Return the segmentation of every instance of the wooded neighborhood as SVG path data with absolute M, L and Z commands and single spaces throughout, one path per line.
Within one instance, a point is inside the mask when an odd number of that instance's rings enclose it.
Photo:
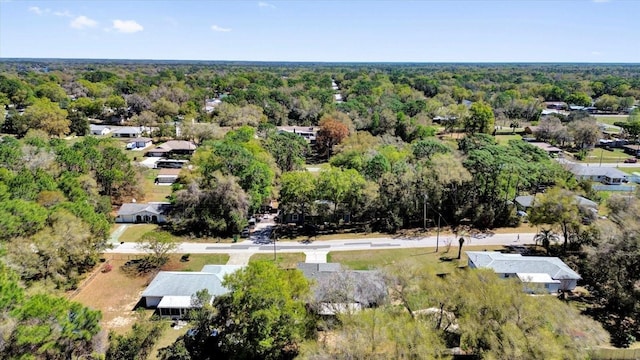
M 46 359 L 156 359 L 503 358 L 600 358 L 597 349 L 634 347 L 640 332 L 640 236 L 639 167 L 635 166 L 640 128 L 640 66 L 620 64 L 400 64 L 165 62 L 1 59 L 0 64 L 0 276 L 0 357 Z M 395 249 L 371 250 L 359 264 L 335 261 L 340 255 L 323 242 L 338 239 L 367 239 L 372 247 L 389 245 L 384 239 L 416 240 L 436 235 L 435 248 L 417 249 L 410 256 Z M 131 322 L 119 327 L 103 313 L 118 300 L 110 297 L 91 303 L 83 294 L 95 283 L 107 280 L 138 283 L 131 291 Z M 216 263 L 208 256 L 179 251 L 184 243 L 204 243 L 230 259 Z M 280 260 L 277 250 L 288 247 L 306 254 L 312 246 L 323 261 Z M 509 243 L 477 246 L 476 239 L 511 233 Z M 137 243 L 139 253 L 124 255 L 117 250 L 125 243 Z M 239 252 L 253 248 L 257 257 L 241 259 Z

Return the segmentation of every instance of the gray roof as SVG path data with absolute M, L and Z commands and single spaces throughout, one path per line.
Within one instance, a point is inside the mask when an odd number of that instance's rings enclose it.
M 138 127 L 124 127 L 116 129 L 112 132 L 115 134 L 138 134 L 143 132 L 142 128 Z
M 160 271 L 142 294 L 143 297 L 185 296 L 191 296 L 204 289 L 208 289 L 209 295 L 218 296 L 229 292 L 222 284 L 220 278 L 215 274 L 204 272 L 186 272 Z
M 201 272 L 215 274 L 222 282 L 225 276 L 243 268 L 244 268 L 244 265 L 206 265 L 202 268 Z
M 346 270 L 338 263 L 298 263 L 298 269 L 301 270 L 306 278 L 315 282 L 314 287 L 314 296 L 317 302 L 344 303 L 357 303 L 369 306 L 378 304 L 387 296 L 387 288 L 382 274 L 378 271 L 350 270 Z
M 576 176 L 606 176 L 610 178 L 626 178 L 627 174 L 626 173 L 614 168 L 593 166 L 587 166 L 576 164 L 568 167 L 568 171 L 569 171 Z
M 184 151 L 186 150 L 190 151 L 196 149 L 196 145 L 190 141 L 178 140 L 170 140 L 160 145 L 152 150 L 150 151 L 161 151 L 166 152 L 164 151 L 180 150 Z
M 170 203 L 126 203 L 122 205 L 117 214 L 118 216 L 123 215 L 134 215 L 144 211 L 145 212 L 161 215 L 166 215 L 172 207 Z
M 519 196 L 515 198 L 515 202 L 522 207 L 527 208 L 532 207 L 535 196 L 527 195 L 525 196 Z M 578 195 L 574 195 L 578 205 L 582 207 L 593 208 L 597 209 L 598 205 L 597 203 L 588 199 Z
M 90 130 L 93 131 L 101 131 L 105 129 L 110 130 L 111 128 L 109 126 L 99 125 L 90 124 Z
M 507 254 L 496 252 L 467 251 L 466 253 L 469 259 L 469 265 L 473 264 L 478 268 L 488 268 L 497 273 L 509 274 L 524 273 L 546 273 L 553 279 L 557 280 L 568 279 L 581 279 L 580 275 L 575 272 L 557 257 L 523 256 L 520 254 Z

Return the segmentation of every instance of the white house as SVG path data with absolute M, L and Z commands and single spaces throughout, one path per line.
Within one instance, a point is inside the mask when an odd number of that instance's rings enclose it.
M 525 291 L 529 292 L 533 292 L 537 289 L 544 289 L 550 293 L 555 293 L 559 291 L 572 291 L 577 285 L 577 281 L 581 279 L 580 275 L 567 266 L 563 261 L 556 257 L 526 256 L 519 254 L 506 254 L 498 252 L 476 251 L 467 251 L 468 261 L 469 268 L 483 268 L 492 269 L 501 278 L 518 278 L 524 285 Z
M 200 272 L 160 271 L 142 294 L 145 307 L 150 308 L 157 308 L 160 316 L 165 316 L 177 319 L 184 317 L 193 306 L 192 301 L 192 296 L 198 292 L 206 289 L 212 297 L 211 302 L 217 296 L 227 293 L 229 291 L 222 284 L 225 275 L 230 274 L 242 268 L 244 266 L 230 265 L 205 265 Z
M 158 202 L 156 203 L 124 203 L 119 210 L 115 219 L 115 223 L 165 223 L 167 220 L 166 216 L 171 208 L 171 203 Z
M 91 135 L 102 136 L 109 134 L 111 132 L 111 128 L 107 126 L 90 124 L 90 131 Z
M 628 179 L 628 174 L 615 168 L 592 166 L 588 166 L 577 164 L 572 164 L 567 166 L 567 170 L 573 174 L 578 180 L 588 180 L 596 182 L 601 182 L 608 185 L 620 185 Z
M 136 138 L 142 136 L 142 134 L 149 131 L 148 129 L 141 126 L 125 126 L 120 128 L 113 131 L 113 137 L 120 138 Z
M 154 183 L 157 185 L 163 184 L 168 185 L 175 183 L 180 175 L 181 169 L 161 168 L 158 174 L 155 179 Z

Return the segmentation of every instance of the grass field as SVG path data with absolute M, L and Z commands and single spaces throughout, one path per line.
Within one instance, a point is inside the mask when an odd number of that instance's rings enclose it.
M 623 122 L 628 120 L 628 116 L 610 116 L 605 115 L 601 116 L 596 116 L 597 123 L 598 122 L 607 124 L 612 125 L 616 122 Z
M 503 246 L 464 246 L 461 259 L 457 261 L 458 244 L 452 244 L 447 253 L 445 246 L 440 247 L 439 252 L 435 254 L 435 248 L 416 248 L 384 250 L 374 250 L 335 252 L 328 253 L 328 262 L 338 262 L 351 269 L 360 270 L 364 270 L 384 267 L 398 262 L 405 261 L 422 265 L 431 265 L 437 272 L 446 272 L 458 267 L 462 267 L 467 265 L 467 258 L 463 251 L 490 251 L 503 249 Z
M 130 224 L 124 232 L 120 237 L 119 240 L 125 242 L 135 242 L 139 240 L 146 232 L 152 231 L 158 228 L 158 225 L 154 224 Z
M 601 158 L 603 163 L 617 163 L 622 162 L 626 159 L 632 157 L 628 154 L 624 153 L 622 149 L 615 149 L 612 151 L 605 150 L 601 148 L 596 148 L 591 150 L 583 162 L 595 163 L 593 162 L 600 162 Z
M 640 172 L 640 166 L 638 167 L 621 167 L 618 169 L 629 174 L 631 174 L 635 172 Z
M 172 254 L 169 263 L 164 266 L 162 269 L 174 271 L 194 271 L 196 272 L 201 271 L 204 265 L 212 264 L 223 265 L 227 263 L 229 259 L 229 254 L 190 254 L 188 261 L 181 261 L 182 254 Z
M 305 253 L 277 253 L 277 258 L 276 263 L 280 268 L 287 269 L 292 269 L 296 268 L 297 263 L 305 261 Z M 273 261 L 273 254 L 255 254 L 250 258 L 250 262 L 257 261 Z

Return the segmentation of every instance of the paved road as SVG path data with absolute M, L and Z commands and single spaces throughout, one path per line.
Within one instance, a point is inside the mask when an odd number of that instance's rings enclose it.
M 639 163 L 624 163 L 622 159 L 620 162 L 614 163 L 603 163 L 601 164 L 597 161 L 582 163 L 575 162 L 565 159 L 558 158 L 557 161 L 562 164 L 568 165 L 570 166 L 574 164 L 577 165 L 584 165 L 592 167 L 600 167 L 619 168 L 623 168 L 630 167 L 635 168 L 640 167 Z M 631 157 L 633 156 L 628 156 Z
M 296 252 L 302 252 L 320 255 L 325 252 L 336 251 L 371 250 L 436 247 L 436 236 L 429 237 L 403 238 L 386 237 L 365 239 L 332 240 L 303 242 L 280 241 L 275 244 L 266 244 L 258 243 L 252 240 L 247 240 L 233 244 L 209 243 L 182 243 L 177 250 L 178 253 L 225 253 L 229 254 L 244 253 L 273 253 L 275 247 L 277 252 L 291 253 Z M 534 233 L 510 233 L 508 234 L 498 234 L 487 236 L 483 238 L 472 238 L 464 244 L 473 246 L 482 245 L 512 245 L 533 243 Z M 134 254 L 140 252 L 137 248 L 135 243 L 124 243 L 106 251 L 110 253 Z M 454 248 L 459 245 L 452 235 L 441 235 L 440 240 L 440 246 L 444 248 L 449 240 Z

